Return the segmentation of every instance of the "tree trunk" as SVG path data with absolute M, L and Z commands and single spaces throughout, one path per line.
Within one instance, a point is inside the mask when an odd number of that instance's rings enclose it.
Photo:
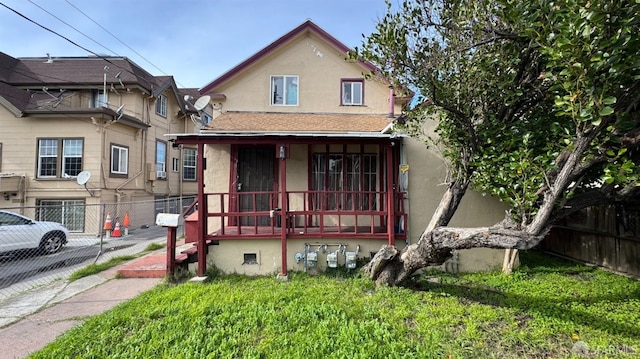
M 446 191 L 443 195 L 439 204 L 434 213 L 430 222 L 423 232 L 423 236 L 435 228 L 448 225 L 448 224 L 455 213 L 469 185 L 470 181 L 466 179 L 458 179 L 450 183 Z
M 427 233 L 423 234 L 418 242 L 409 246 L 400 252 L 393 246 L 385 245 L 364 268 L 365 273 L 378 284 L 384 284 L 393 286 L 398 285 L 407 280 L 416 270 L 431 265 L 440 265 L 449 258 L 452 250 L 479 248 L 530 249 L 539 243 L 545 237 L 532 235 L 524 231 L 505 228 L 502 224 L 490 227 L 465 228 L 445 227 L 439 227 Z
M 442 264 L 451 254 L 451 250 L 446 250 L 436 253 L 430 253 L 427 255 L 435 257 L 422 257 L 423 251 L 415 244 L 405 248 L 402 258 L 398 257 L 399 251 L 393 246 L 385 245 L 380 249 L 371 261 L 365 266 L 364 271 L 373 279 L 380 283 L 386 283 L 392 285 L 397 284 L 419 269 L 427 266 L 432 261 L 440 261 Z M 423 233 L 418 243 L 425 237 L 430 235 L 431 231 L 438 227 L 446 226 L 454 215 L 457 208 L 469 185 L 469 180 L 463 179 L 457 179 L 450 183 L 439 204 L 434 213 L 430 222 Z

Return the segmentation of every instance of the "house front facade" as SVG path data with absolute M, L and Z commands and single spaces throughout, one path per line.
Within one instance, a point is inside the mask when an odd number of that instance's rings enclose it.
M 7 208 L 36 219 L 60 222 L 73 232 L 92 234 L 101 232 L 104 214 L 99 211 L 100 204 L 113 204 L 111 216 L 122 218 L 127 209 L 118 207 L 120 203 L 149 200 L 149 208 L 136 210 L 131 226 L 154 223 L 155 212 L 167 210 L 154 208 L 153 200 L 194 196 L 197 191 L 194 147 L 174 148 L 163 135 L 177 131 L 193 131 L 192 114 L 198 114 L 187 94 L 195 89 L 178 89 L 172 76 L 153 76 L 127 58 L 117 57 L 61 57 L 15 58 L 0 52 L 0 183 L 0 208 Z
M 375 67 L 368 63 L 347 60 L 348 48 L 311 21 L 306 21 L 201 89 L 200 93 L 211 102 L 214 117 L 208 125 L 193 133 L 175 133 L 168 136 L 180 146 L 196 146 L 199 163 L 196 243 L 198 247 L 197 273 L 203 275 L 209 262 L 225 272 L 286 275 L 289 270 L 312 271 L 335 267 L 355 268 L 360 260 L 366 260 L 385 243 L 402 248 L 418 239 L 443 193 L 444 163 L 437 153 L 428 150 L 423 143 L 395 132 L 394 121 L 411 97 L 408 91 L 390 86 L 387 80 L 375 76 Z M 454 223 L 470 226 L 492 224 L 504 216 L 504 208 L 494 201 L 472 194 Z M 473 256 L 486 267 L 501 264 L 502 251 L 479 251 Z

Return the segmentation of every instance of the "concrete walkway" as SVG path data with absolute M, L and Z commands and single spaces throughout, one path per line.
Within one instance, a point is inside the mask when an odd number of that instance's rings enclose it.
M 43 347 L 71 328 L 81 324 L 90 317 L 104 312 L 162 283 L 164 278 L 130 278 L 116 279 L 115 275 L 119 267 L 115 267 L 106 271 L 71 282 L 63 281 L 41 288 L 24 293 L 13 301 L 14 305 L 6 302 L 0 309 L 0 318 L 5 321 L 4 327 L 0 329 L 0 358 L 23 358 Z

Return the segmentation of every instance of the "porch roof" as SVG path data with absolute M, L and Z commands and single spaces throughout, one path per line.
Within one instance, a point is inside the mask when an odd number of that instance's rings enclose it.
M 387 115 L 355 114 L 301 113 L 259 112 L 234 112 L 228 111 L 217 117 L 201 130 L 201 134 L 210 133 L 327 133 L 335 134 L 342 133 L 383 133 L 392 123 L 395 118 Z

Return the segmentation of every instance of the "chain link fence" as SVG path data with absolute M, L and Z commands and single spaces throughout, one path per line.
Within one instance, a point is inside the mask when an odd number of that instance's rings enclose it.
M 133 255 L 143 252 L 152 243 L 166 244 L 167 229 L 155 225 L 155 219 L 158 213 L 168 213 L 181 214 L 191 205 L 196 197 L 183 197 L 151 201 L 128 202 L 94 205 L 86 205 L 69 201 L 40 202 L 40 206 L 30 207 L 0 208 L 0 302 L 33 288 L 47 285 L 58 280 L 65 280 L 74 272 L 91 264 L 104 262 L 113 257 Z M 177 237 L 183 236 L 183 219 L 182 215 Z

